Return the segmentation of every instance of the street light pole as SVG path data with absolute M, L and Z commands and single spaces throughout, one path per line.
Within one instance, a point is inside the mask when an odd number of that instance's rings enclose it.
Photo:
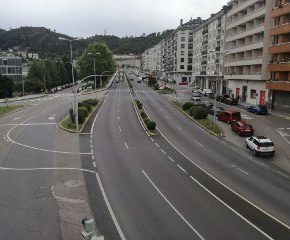
M 44 85 L 45 91 L 46 93 L 46 81 L 45 68 L 45 58 L 43 61 L 43 71 L 44 75 L 43 78 L 44 76 L 43 82 L 44 80 Z

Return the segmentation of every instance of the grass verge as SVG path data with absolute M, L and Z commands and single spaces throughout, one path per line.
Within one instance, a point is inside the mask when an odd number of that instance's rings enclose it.
M 17 105 L 13 106 L 8 106 L 0 107 L 0 116 L 2 116 L 8 114 L 10 112 L 14 111 L 23 107 L 22 105 Z
M 161 94 L 172 94 L 174 91 L 173 90 L 169 88 L 165 88 L 165 89 L 158 90 L 157 92 Z
M 212 134 L 221 137 L 219 136 L 224 136 L 224 134 L 221 128 L 216 124 L 210 119 L 209 118 L 203 119 L 199 119 L 197 120 L 192 117 L 189 115 L 189 111 L 184 111 L 182 108 L 182 104 L 179 102 L 173 101 L 172 103 L 176 108 L 190 119 L 195 123 L 207 131 Z

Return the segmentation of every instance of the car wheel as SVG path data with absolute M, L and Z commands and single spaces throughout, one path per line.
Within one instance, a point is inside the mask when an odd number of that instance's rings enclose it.
M 258 154 L 254 148 L 253 151 L 254 156 L 257 156 Z
M 246 143 L 246 148 L 249 148 L 247 141 Z

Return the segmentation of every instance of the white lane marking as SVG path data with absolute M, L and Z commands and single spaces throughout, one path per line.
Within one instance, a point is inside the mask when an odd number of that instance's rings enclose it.
M 120 126 L 119 125 L 119 130 L 121 133 L 122 130 Z
M 170 119 L 169 116 L 167 116 L 165 117 L 169 120 Z
M 12 120 L 14 121 L 19 119 L 25 116 L 25 114 L 18 117 L 16 117 Z
M 187 173 L 187 171 L 182 167 L 178 164 L 177 163 L 177 167 L 183 171 L 185 173 Z
M 92 154 L 92 160 L 96 159 L 95 158 L 94 154 L 93 156 Z
M 120 120 L 120 117 L 118 115 L 118 120 Z
M 232 146 L 231 145 L 231 149 L 236 150 L 234 151 L 239 151 L 239 150 Z
M 183 130 L 178 126 L 177 125 L 177 129 L 181 131 Z
M 56 114 L 52 114 L 48 119 L 50 120 L 54 120 L 56 116 Z
M 126 142 L 125 141 L 125 146 L 127 149 L 128 151 L 129 148 Z
M 186 219 L 173 205 L 159 189 L 155 184 L 150 178 L 144 170 L 142 170 L 142 172 L 146 178 L 151 184 L 155 189 L 167 203 L 174 211 L 186 224 L 201 240 L 205 240 L 205 238 L 189 223 Z
M 222 200 L 218 197 L 202 184 L 197 180 L 194 177 L 190 176 L 191 179 L 202 188 L 207 192 L 214 198 L 227 208 L 238 216 L 259 232 L 269 239 L 271 240 L 275 240 L 272 238 L 263 231 L 262 230 L 247 219 L 235 210 Z
M 163 110 L 160 108 L 159 109 L 162 113 Z
M 33 126 L 48 125 L 55 125 L 58 123 L 26 123 L 28 124 L 22 123 L 24 124 L 20 123 L 22 124 L 4 124 L 0 125 L 0 127 L 3 126 Z
M 100 113 L 103 108 L 103 107 L 105 104 L 107 100 L 107 98 L 106 98 L 103 103 L 96 116 L 93 122 L 90 133 L 92 136 L 93 132 L 93 129 L 95 125 L 95 123 Z
M 166 152 L 162 149 L 160 149 L 161 152 L 166 155 Z
M 91 144 L 90 143 L 90 148 L 93 149 L 93 145 Z
M 276 129 L 277 133 L 289 144 L 290 144 L 290 141 L 285 137 L 290 137 L 288 136 L 290 135 L 282 131 L 282 129 Z
M 168 156 L 168 159 L 174 163 L 175 163 L 175 161 L 172 157 Z
M 288 178 L 289 178 L 289 176 L 279 171 L 277 171 L 275 172 L 282 176 Z
M 218 183 L 240 198 L 249 204 L 265 214 L 288 229 L 290 229 L 290 226 L 289 226 L 269 213 L 267 212 L 257 205 L 253 203 L 245 197 L 240 194 L 226 185 L 208 172 L 197 164 L 185 154 L 170 141 L 160 130 L 160 129 L 157 128 L 158 131 L 169 144 L 178 152 L 190 162 L 199 169 L 213 179 Z M 247 218 L 246 220 L 248 221 Z M 223 142 L 222 140 L 221 142 Z
M 247 175 L 249 175 L 249 173 L 240 168 L 237 168 L 239 171 Z
M 0 172 L 1 170 L 6 171 L 31 171 L 48 170 L 58 170 L 62 171 L 69 170 L 73 170 L 85 172 L 91 173 L 95 174 L 96 172 L 91 170 L 78 168 L 12 168 L 0 167 Z
M 118 114 L 120 111 L 120 109 L 118 109 Z
M 150 138 L 153 143 L 154 141 L 154 139 L 152 138 Z
M 96 168 L 96 163 L 97 162 L 93 161 L 93 167 Z
M 96 173 L 96 177 L 100 188 L 104 199 L 107 207 L 110 213 L 112 219 L 120 236 L 121 240 L 126 240 L 125 236 L 121 228 L 121 227 L 118 222 L 116 217 L 110 204 L 106 194 L 102 183 L 100 177 L 98 173 Z
M 195 141 L 200 147 L 204 147 L 204 145 L 197 141 Z
M 7 134 L 7 139 L 11 142 L 17 145 L 28 148 L 35 150 L 41 151 L 54 153 L 67 154 L 85 155 L 89 155 L 92 153 L 88 153 L 72 152 L 60 151 L 45 149 L 35 147 L 27 145 L 17 142 L 10 137 L 11 132 L 15 129 L 21 124 L 25 124 L 24 123 L 29 121 L 36 117 L 34 116 L 24 121 L 19 124 L 16 125 L 9 130 Z
M 159 149 L 160 146 L 155 142 L 154 143 Z

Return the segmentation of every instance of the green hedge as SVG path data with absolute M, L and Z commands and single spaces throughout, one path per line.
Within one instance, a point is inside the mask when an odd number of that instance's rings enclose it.
M 140 114 L 143 119 L 146 119 L 147 118 L 147 114 L 143 111 L 141 111 Z
M 88 115 L 89 111 L 88 113 L 88 108 L 86 107 L 79 107 L 78 110 L 78 118 L 79 124 L 85 123 L 84 122 L 85 120 Z
M 194 106 L 195 105 L 191 102 L 185 102 L 182 107 L 183 110 L 186 111 L 190 109 L 190 108 Z
M 196 110 L 193 111 L 193 115 L 194 119 L 206 119 L 208 115 L 208 113 L 207 109 L 206 109 L 202 107 L 197 107 Z
M 146 124 L 146 126 L 149 131 L 154 131 L 156 128 L 156 123 L 154 121 L 150 121 L 150 119 Z

